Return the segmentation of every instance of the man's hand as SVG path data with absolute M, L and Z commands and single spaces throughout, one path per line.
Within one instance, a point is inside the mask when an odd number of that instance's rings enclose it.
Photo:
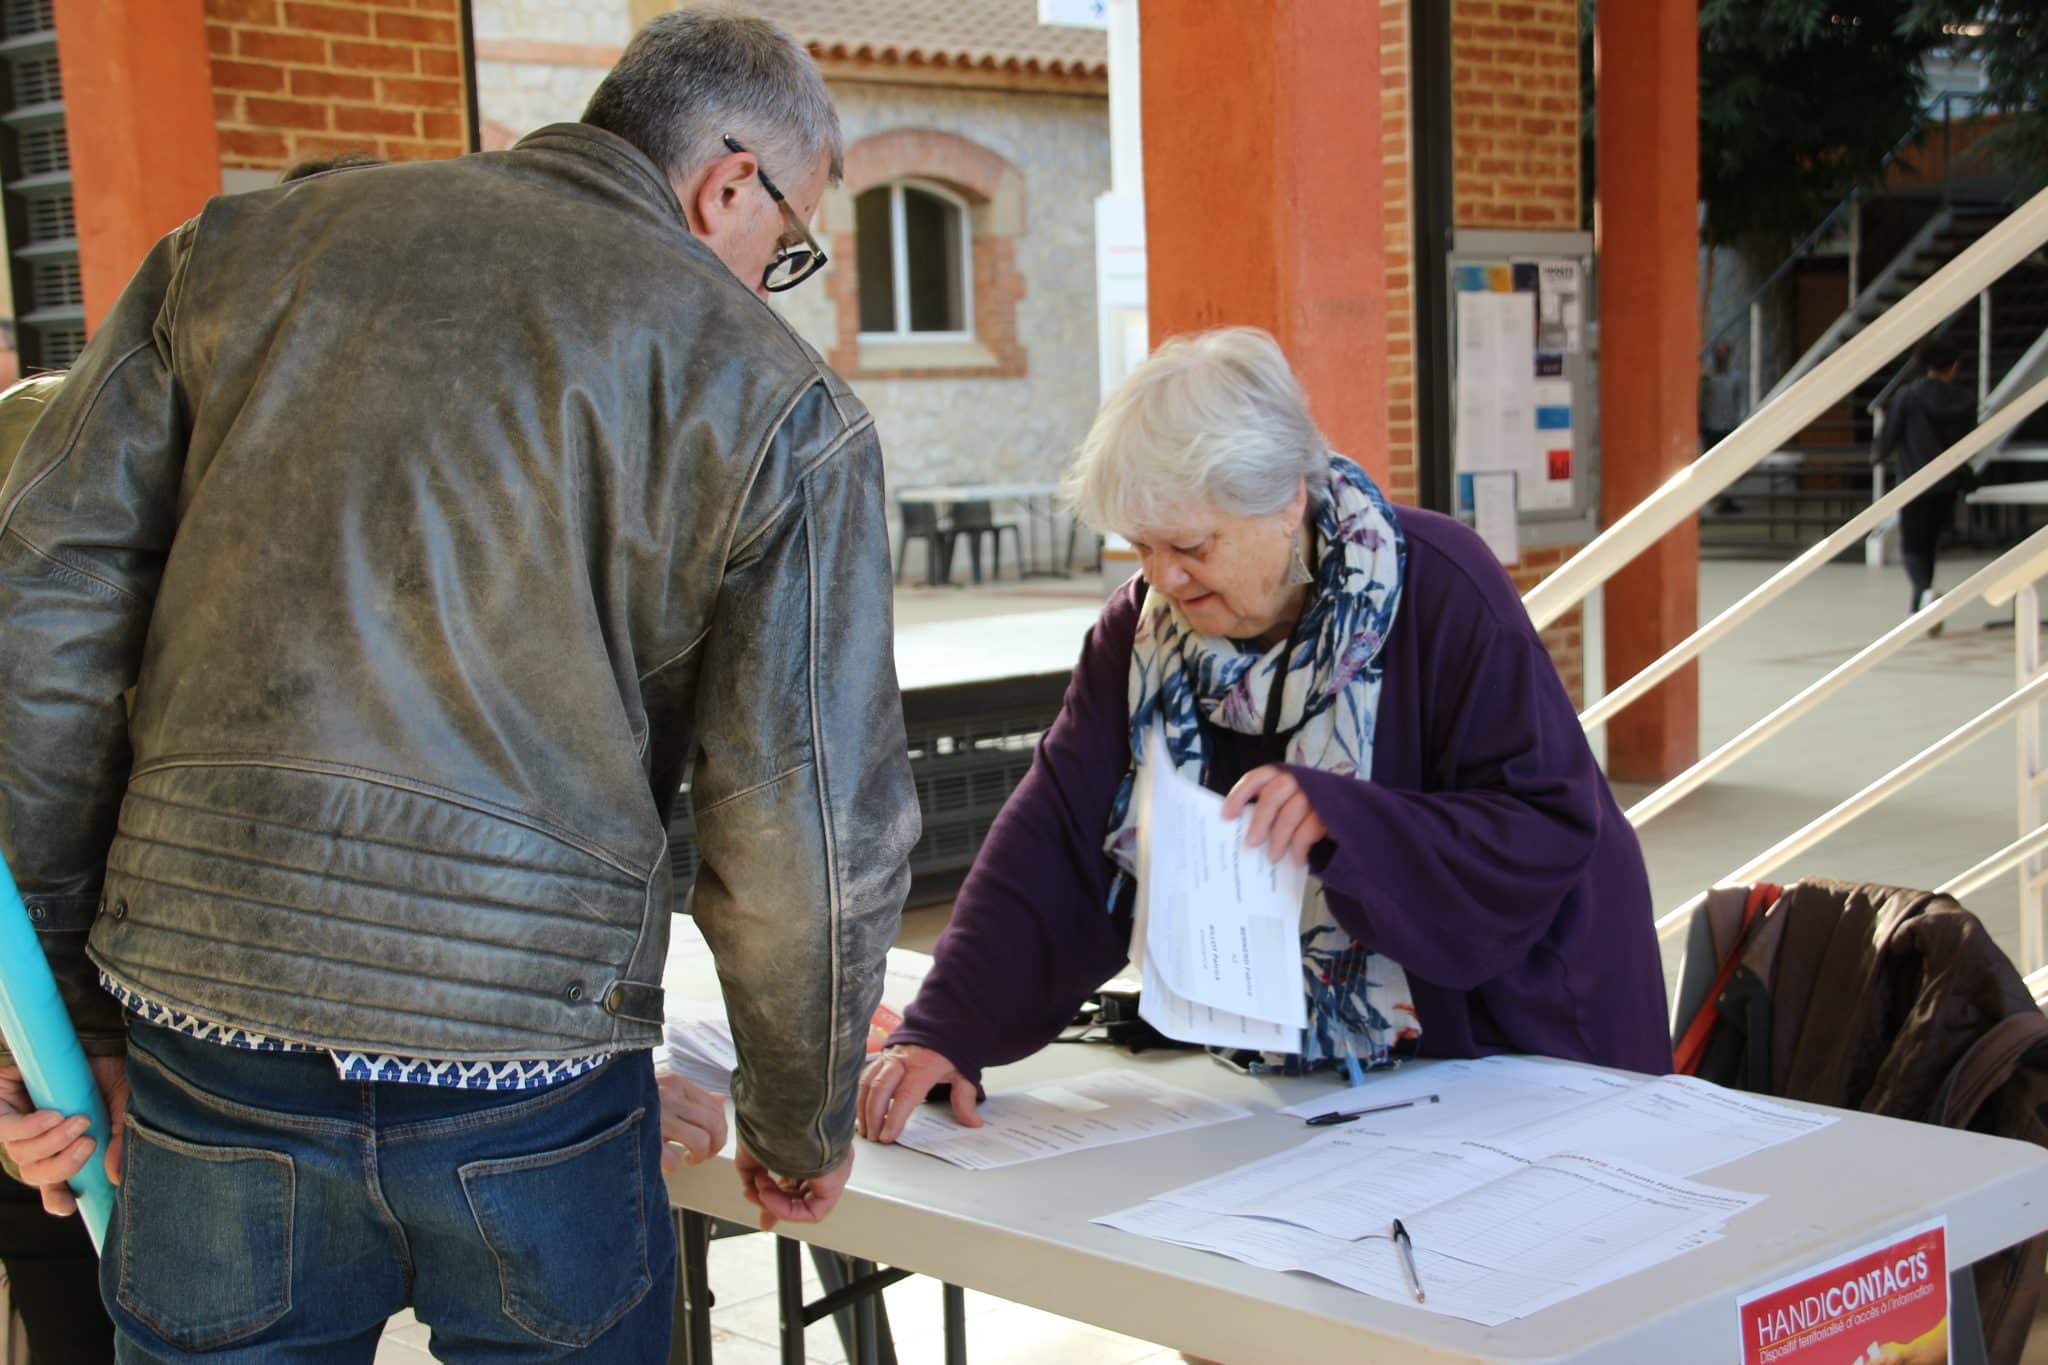
M 839 1166 L 823 1174 L 805 1179 L 778 1177 L 741 1144 L 735 1158 L 741 1180 L 744 1197 L 761 1211 L 760 1228 L 769 1231 L 780 1221 L 815 1223 L 824 1219 L 834 1208 L 851 1174 L 853 1154 L 850 1150 Z
M 679 1144 L 684 1150 L 680 1153 L 665 1145 L 662 1154 L 662 1166 L 665 1171 L 672 1171 L 682 1164 L 697 1165 L 723 1150 L 728 1135 L 723 1097 L 695 1084 L 679 1073 L 657 1067 L 657 1082 L 660 1099 L 662 1136 L 666 1144 Z
M 895 1143 L 914 1112 L 938 1084 L 950 1084 L 952 1114 L 965 1127 L 980 1127 L 977 1086 L 967 1080 L 945 1056 L 931 1049 L 915 1045 L 889 1046 L 867 1063 L 859 1083 L 856 1114 L 858 1133 L 877 1143 Z
M 88 1120 L 85 1115 L 67 1116 L 55 1111 L 35 1109 L 18 1067 L 0 1068 L 0 1143 L 26 1183 L 39 1187 L 46 1212 L 59 1217 L 76 1212 L 77 1200 L 65 1182 L 84 1168 L 97 1143 L 86 1135 Z M 128 1092 L 124 1057 L 90 1058 L 89 1063 L 110 1115 L 110 1135 L 104 1160 L 109 1180 L 118 1185 Z
M 1233 787 L 1226 800 L 1222 818 L 1234 821 L 1249 803 L 1254 811 L 1245 831 L 1245 845 L 1255 848 L 1266 845 L 1270 862 L 1278 863 L 1284 856 L 1305 867 L 1315 844 L 1328 837 L 1328 831 L 1313 809 L 1298 780 L 1281 765 L 1264 765 L 1244 775 Z

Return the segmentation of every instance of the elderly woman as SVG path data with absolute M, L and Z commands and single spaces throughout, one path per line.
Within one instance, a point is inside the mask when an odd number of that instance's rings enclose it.
M 935 1085 L 950 1084 L 955 1114 L 970 1124 L 981 1070 L 1029 1055 L 1058 1035 L 1084 999 L 1125 964 L 1133 920 L 1134 770 L 1147 730 L 1162 722 L 1175 767 L 1227 797 L 1226 818 L 1249 808 L 1245 840 L 1311 871 L 1301 924 L 1308 1022 L 1295 1055 L 1264 1060 L 1285 1070 L 1383 1063 L 1391 1057 L 1532 1053 L 1660 1073 L 1671 1067 L 1662 973 L 1641 850 L 1597 766 L 1550 658 L 1503 571 L 1473 532 L 1443 515 L 1392 505 L 1358 466 L 1329 450 L 1277 345 L 1264 332 L 1231 328 L 1165 344 L 1105 403 L 1068 481 L 1079 514 L 1132 540 L 1143 571 L 1112 596 L 1085 642 L 1062 707 L 964 883 L 927 982 L 862 1080 L 858 1116 L 865 1136 L 891 1142 Z

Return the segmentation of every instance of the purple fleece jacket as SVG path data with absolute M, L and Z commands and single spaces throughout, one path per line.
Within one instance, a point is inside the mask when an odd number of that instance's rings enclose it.
M 1473 531 L 1437 513 L 1396 508 L 1407 547 L 1407 580 L 1387 644 L 1370 782 L 1290 765 L 1331 835 L 1311 856 L 1336 919 L 1355 939 L 1405 966 L 1422 1029 L 1420 1055 L 1457 1058 L 1508 1052 L 1548 1055 L 1662 1074 L 1672 1067 L 1663 977 L 1642 853 L 1591 753 L 1567 693 L 1506 575 Z M 1031 1054 L 1052 1040 L 1086 997 L 1127 962 L 1132 896 L 1106 908 L 1114 867 L 1102 850 L 1112 797 L 1130 762 L 1125 688 L 1143 581 L 1135 578 L 1112 596 L 1085 641 L 1059 716 L 1041 740 L 1031 769 L 995 821 L 935 949 L 936 964 L 892 1040 L 935 1048 L 969 1076 Z M 1213 789 L 1224 792 L 1249 769 L 1284 759 L 1284 741 L 1209 728 Z

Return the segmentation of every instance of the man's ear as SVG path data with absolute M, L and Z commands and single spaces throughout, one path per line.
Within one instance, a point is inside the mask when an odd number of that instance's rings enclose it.
M 694 193 L 692 206 L 706 236 L 714 235 L 737 214 L 744 210 L 744 196 L 758 172 L 758 160 L 751 152 L 729 153 L 710 163 L 699 178 Z
M 698 237 L 713 238 L 745 207 L 745 191 L 760 168 L 760 160 L 750 151 L 732 151 L 699 171 L 691 183 L 676 187 L 676 199 L 682 203 L 682 213 Z

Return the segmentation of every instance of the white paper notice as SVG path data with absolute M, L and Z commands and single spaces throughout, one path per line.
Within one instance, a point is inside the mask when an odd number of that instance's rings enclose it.
M 1517 474 L 1508 472 L 1482 472 L 1471 475 L 1472 482 L 1475 530 L 1500 563 L 1511 566 L 1519 563 L 1519 528 L 1516 493 Z
M 1349 1241 L 1385 1231 L 1394 1219 L 1451 1198 L 1522 1168 L 1525 1161 L 1475 1143 L 1407 1141 L 1339 1131 L 1321 1136 L 1293 1149 L 1159 1197 L 1164 1201 L 1213 1213 L 1276 1219 Z
M 1493 1140 L 1526 1125 L 1568 1112 L 1642 1083 L 1630 1077 L 1513 1056 L 1442 1062 L 1425 1068 L 1372 1076 L 1362 1085 L 1293 1105 L 1283 1112 L 1303 1118 L 1370 1107 L 1437 1093 L 1440 1102 L 1361 1117 L 1347 1129 L 1406 1138 L 1429 1137 Z
M 1368 1079 L 1364 1085 L 1293 1105 L 1282 1112 L 1303 1118 L 1390 1103 L 1435 1093 L 1441 1102 L 1360 1117 L 1343 1131 L 1405 1139 L 1473 1139 L 1533 1160 L 1564 1152 L 1625 1161 L 1672 1176 L 1690 1176 L 1829 1126 L 1837 1117 L 1725 1089 L 1687 1076 L 1644 1078 L 1557 1065 L 1529 1058 L 1498 1056 L 1454 1062 Z
M 1547 259 L 1539 262 L 1538 311 L 1538 349 L 1548 353 L 1577 354 L 1583 349 L 1582 271 L 1578 261 L 1570 259 Z
M 1456 336 L 1454 468 L 1460 473 L 1511 472 L 1518 476 L 1516 495 L 1520 508 L 1543 505 L 1548 471 L 1546 452 L 1539 448 L 1536 374 L 1536 294 L 1463 289 L 1456 293 Z
M 1713 1232 L 1729 1218 L 1761 1202 L 1764 1196 L 1717 1189 L 1623 1163 L 1576 1155 L 1558 1155 L 1528 1166 L 1404 1218 L 1415 1247 L 1496 1269 L 1538 1271 L 1561 1278 L 1580 1278 L 1616 1256 L 1631 1256 L 1645 1245 Z
M 1156 1240 L 1215 1253 L 1262 1268 L 1308 1274 L 1378 1298 L 1488 1325 L 1501 1325 L 1575 1288 L 1570 1281 L 1546 1275 L 1496 1271 L 1415 1248 L 1416 1271 L 1426 1290 L 1426 1303 L 1414 1305 L 1395 1246 L 1388 1235 L 1353 1242 L 1320 1234 L 1283 1223 L 1215 1215 L 1155 1200 L 1096 1220 L 1100 1224 Z
M 901 1134 L 900 1144 L 970 1169 L 990 1169 L 1175 1132 L 1247 1116 L 1249 1110 L 1125 1072 L 1106 1070 L 989 1098 L 980 1108 L 982 1128 L 961 1126 L 944 1106 L 921 1106 Z
M 1511 1129 L 1498 1137 L 1499 1146 L 1535 1158 L 1558 1152 L 1584 1153 L 1628 1162 L 1675 1175 L 1694 1175 L 1836 1123 L 1836 1116 L 1776 1103 L 1682 1075 L 1653 1079 L 1581 1107 Z
M 1577 1276 L 1563 1276 L 1542 1265 L 1502 1270 L 1413 1246 L 1417 1275 L 1425 1290 L 1425 1303 L 1415 1304 L 1390 1236 L 1382 1234 L 1350 1242 L 1280 1222 L 1211 1214 L 1158 1200 L 1098 1218 L 1097 1223 L 1156 1240 L 1215 1253 L 1262 1268 L 1309 1274 L 1381 1299 L 1487 1325 L 1498 1325 L 1719 1239 L 1714 1231 L 1651 1238 Z
M 1138 802 L 1138 901 L 1132 951 L 1142 964 L 1140 1015 L 1169 1037 L 1211 1045 L 1293 1051 L 1306 1021 L 1299 932 L 1307 873 L 1289 860 L 1273 864 L 1262 849 L 1246 847 L 1242 834 L 1249 812 L 1233 824 L 1221 819 L 1222 798 L 1179 775 L 1166 755 L 1162 738 L 1154 731 L 1133 799 Z

